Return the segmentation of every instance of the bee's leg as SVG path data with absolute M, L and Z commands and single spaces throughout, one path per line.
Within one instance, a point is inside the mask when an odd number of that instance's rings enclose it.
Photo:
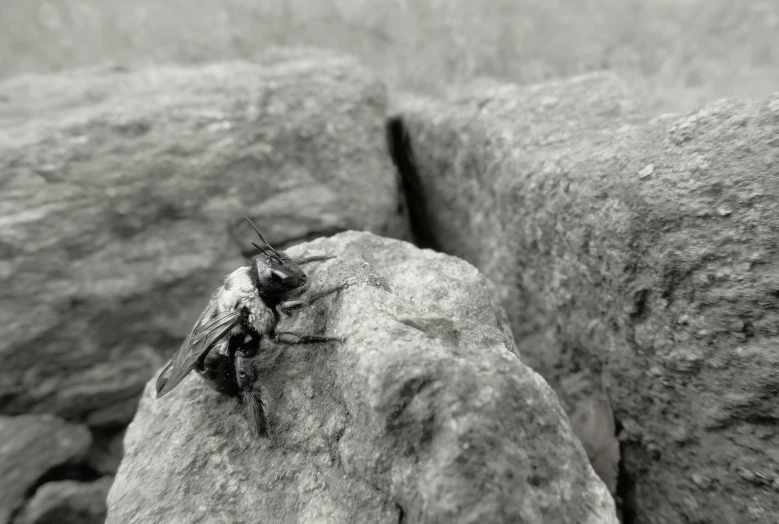
M 244 405 L 246 414 L 253 432 L 258 436 L 267 436 L 267 422 L 260 390 L 254 387 L 257 377 L 252 364 L 252 359 L 258 353 L 260 336 L 253 334 L 247 334 L 244 342 L 236 352 L 234 357 L 237 385 L 241 392 L 241 400 Z
M 301 265 L 313 262 L 323 261 L 336 258 L 334 255 L 322 255 L 318 256 L 311 256 L 296 260 L 297 265 Z
M 290 345 L 330 342 L 343 342 L 343 339 L 337 337 L 333 337 L 321 335 L 308 335 L 291 332 L 275 332 L 271 335 L 273 340 L 279 343 Z
M 324 297 L 335 293 L 349 286 L 349 283 L 343 283 L 336 287 L 314 294 L 307 298 L 303 298 L 283 301 L 276 307 L 280 312 L 288 316 L 294 311 L 298 310 L 311 305 L 318 300 Z
M 195 369 L 206 380 L 206 384 L 213 389 L 219 392 L 232 397 L 237 396 L 239 392 L 239 388 L 237 383 L 233 357 L 229 355 L 228 344 L 226 339 L 223 344 L 219 344 L 210 351 L 204 359 L 201 365 Z

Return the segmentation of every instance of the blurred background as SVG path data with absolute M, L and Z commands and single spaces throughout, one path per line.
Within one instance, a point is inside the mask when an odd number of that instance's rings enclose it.
M 271 48 L 292 46 L 334 51 L 355 57 L 385 83 L 388 98 L 410 92 L 436 94 L 474 79 L 499 79 L 526 85 L 597 71 L 615 71 L 642 101 L 649 115 L 691 111 L 722 97 L 763 97 L 779 88 L 779 0 L 133 0 L 0 0 L 0 117 L 0 223 L 0 277 L 0 320 L 5 338 L 0 348 L 5 367 L 0 377 L 0 524 L 41 524 L 45 522 L 103 522 L 106 496 L 122 456 L 122 439 L 145 383 L 177 346 L 218 280 L 242 258 L 234 243 L 213 244 L 224 236 L 220 221 L 238 215 L 279 171 L 302 184 L 314 183 L 327 197 L 307 204 L 271 232 L 269 242 L 290 243 L 354 227 L 353 217 L 371 216 L 368 229 L 403 239 L 405 226 L 386 217 L 398 206 L 389 181 L 385 199 L 360 201 L 394 173 L 383 148 L 384 93 L 361 73 L 344 68 L 344 85 L 354 82 L 354 92 L 328 95 L 344 106 L 345 126 L 363 125 L 354 135 L 367 137 L 342 159 L 331 160 L 329 148 L 341 135 L 329 128 L 337 110 L 318 119 L 316 107 L 266 140 L 278 147 L 262 153 L 240 143 L 242 112 L 259 88 L 246 66 L 218 66 L 200 72 L 172 70 L 129 78 L 71 71 L 82 68 L 121 73 L 139 66 L 261 60 Z M 256 204 L 255 214 L 278 217 L 305 199 L 278 179 L 272 191 L 287 197 Z M 264 169 L 255 186 L 239 189 L 202 207 L 211 215 L 193 219 L 200 204 L 225 188 L 214 180 L 224 175 L 237 183 Z M 122 171 L 138 184 L 114 195 L 110 179 L 95 175 Z M 357 164 L 377 177 L 371 182 L 355 171 L 331 187 L 328 182 Z M 292 102 L 316 97 L 294 82 L 271 89 L 295 91 Z M 224 150 L 239 160 L 232 164 L 199 152 Z M 158 142 L 175 154 L 156 163 L 152 155 Z M 97 131 L 106 132 L 103 150 L 88 144 Z M 164 119 L 181 109 L 192 125 Z M 182 205 L 180 192 L 191 185 L 191 202 Z M 309 124 L 316 131 L 301 137 L 295 127 Z M 160 184 L 149 199 L 143 183 Z M 228 140 L 216 143 L 211 131 L 228 134 Z M 78 203 L 85 192 L 94 210 Z M 58 202 L 70 199 L 71 210 L 60 210 Z M 187 99 L 176 107 L 179 88 Z M 365 182 L 357 191 L 349 178 Z M 302 149 L 316 161 L 298 158 Z M 269 107 L 281 96 L 271 91 Z M 364 101 L 372 110 L 354 110 Z M 219 118 L 205 114 L 214 106 Z
M 382 74 L 391 87 L 431 92 L 474 77 L 491 76 L 525 84 L 592 71 L 615 70 L 658 112 L 687 111 L 719 97 L 747 97 L 764 95 L 774 90 L 779 79 L 779 3 L 775 0 L 504 0 L 286 0 L 139 0 L 127 3 L 110 0 L 3 0 L 0 4 L 0 75 L 5 78 L 24 73 L 57 71 L 98 64 L 190 63 L 240 58 L 252 60 L 273 45 L 306 45 L 329 48 L 352 54 Z

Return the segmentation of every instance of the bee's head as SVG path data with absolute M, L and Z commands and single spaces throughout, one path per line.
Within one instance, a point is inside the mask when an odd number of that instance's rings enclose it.
M 290 295 L 292 291 L 303 290 L 308 283 L 307 277 L 300 266 L 288 257 L 285 253 L 275 251 L 271 253 L 262 253 L 252 258 L 252 264 L 255 271 L 257 288 L 261 295 L 270 296 Z
M 248 218 L 244 217 L 257 233 L 264 246 L 252 242 L 253 246 L 261 252 L 251 259 L 253 277 L 256 286 L 261 296 L 272 297 L 278 297 L 288 295 L 293 295 L 295 291 L 301 292 L 306 289 L 308 282 L 307 276 L 300 266 L 282 251 L 278 251 L 268 244 L 254 225 Z

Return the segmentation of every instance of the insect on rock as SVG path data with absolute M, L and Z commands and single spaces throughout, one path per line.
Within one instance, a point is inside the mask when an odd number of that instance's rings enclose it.
M 309 289 L 308 277 L 302 269 L 303 265 L 335 258 L 327 255 L 295 259 L 269 245 L 256 227 L 248 218 L 244 217 L 258 235 L 262 245 L 251 243 L 260 252 L 249 260 L 249 265 L 239 268 L 226 277 L 223 285 L 217 289 L 209 303 L 182 344 L 158 378 L 156 385 L 158 399 L 173 390 L 193 369 L 202 376 L 210 387 L 223 394 L 237 398 L 243 405 L 252 430 L 259 436 L 267 436 L 267 422 L 260 390 L 255 384 L 257 377 L 252 365 L 252 358 L 257 355 L 262 338 L 269 338 L 279 343 L 292 345 L 343 341 L 336 337 L 303 334 L 276 330 L 282 315 L 287 316 L 347 287 L 346 283 L 302 298 L 302 294 Z

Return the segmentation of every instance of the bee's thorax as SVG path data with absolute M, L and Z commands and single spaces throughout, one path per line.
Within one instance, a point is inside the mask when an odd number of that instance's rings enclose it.
M 243 266 L 226 277 L 223 286 L 215 293 L 219 312 L 235 309 L 247 313 L 246 322 L 260 334 L 270 333 L 275 325 L 275 317 L 273 312 L 259 295 L 252 276 L 253 268 Z M 244 330 L 244 326 L 240 324 L 234 328 L 233 332 L 236 336 Z

